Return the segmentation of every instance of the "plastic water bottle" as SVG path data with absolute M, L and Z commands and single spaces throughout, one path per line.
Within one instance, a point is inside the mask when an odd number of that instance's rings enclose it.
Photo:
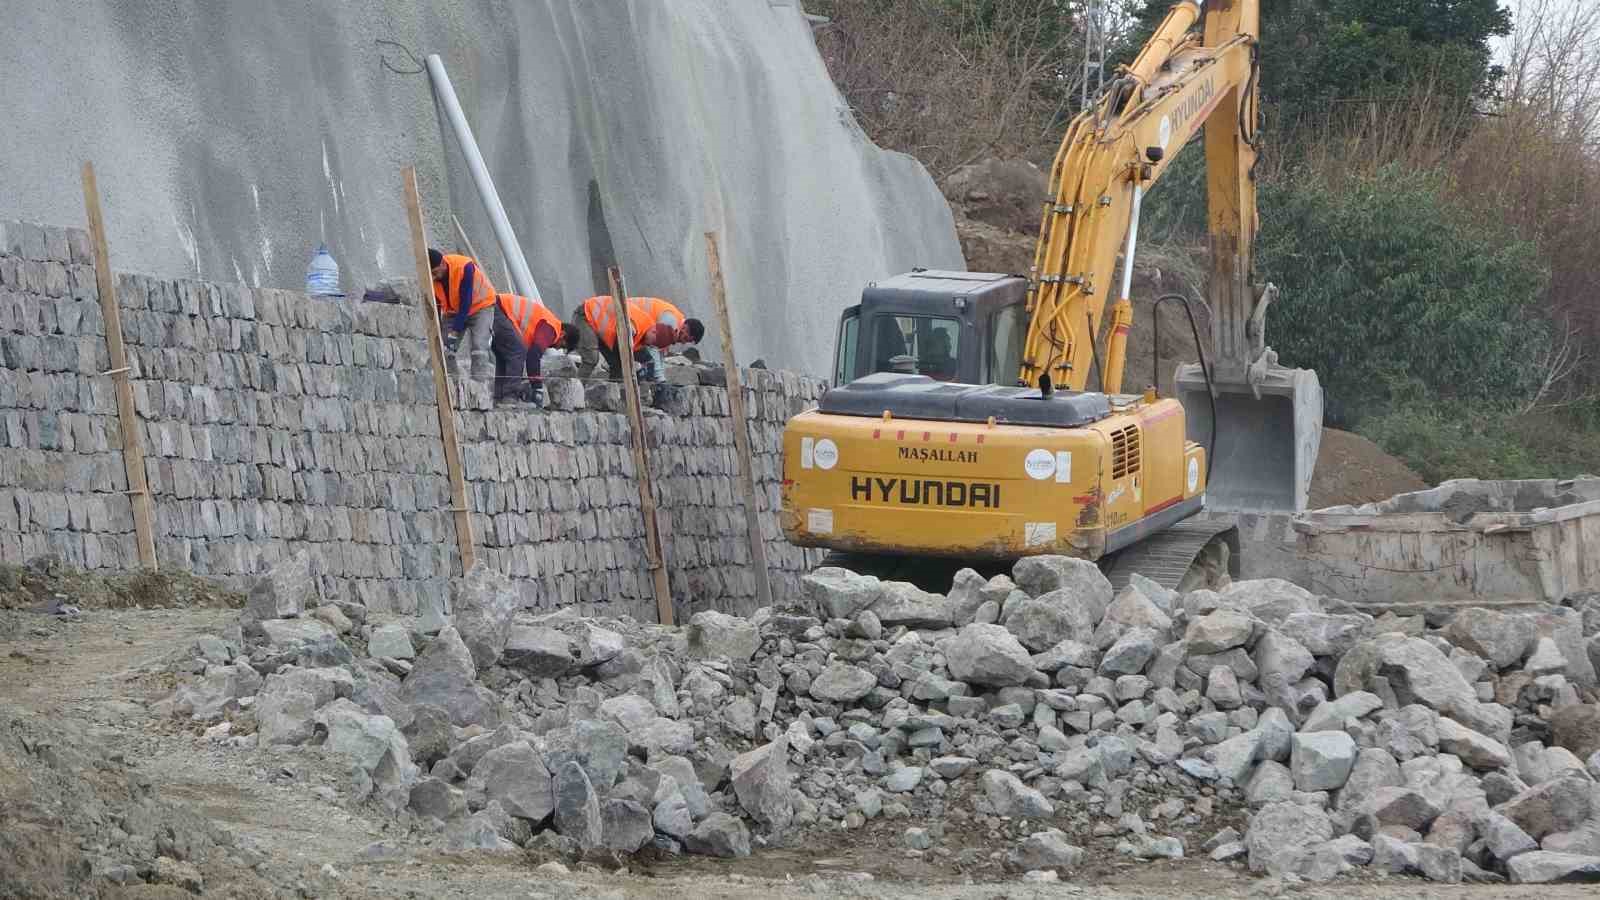
M 340 287 L 340 278 L 338 264 L 328 251 L 325 245 L 319 245 L 311 261 L 306 274 L 306 293 L 310 295 L 335 296 L 343 296 Z

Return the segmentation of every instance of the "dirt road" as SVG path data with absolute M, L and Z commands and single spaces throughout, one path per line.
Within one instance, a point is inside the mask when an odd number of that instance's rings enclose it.
M 1363 880 L 1327 886 L 1291 886 L 1200 859 L 1166 863 L 1102 862 L 1086 880 L 1048 886 L 1011 881 L 968 884 L 947 857 L 909 858 L 892 840 L 906 822 L 807 842 L 805 846 L 760 850 L 749 859 L 731 862 L 702 858 L 610 860 L 556 871 L 535 854 L 443 856 L 428 848 L 425 835 L 404 833 L 386 814 L 343 797 L 343 774 L 313 749 L 277 750 L 223 747 L 180 725 L 151 717 L 146 704 L 169 693 L 174 682 L 166 663 L 196 639 L 222 625 L 233 613 L 223 610 L 95 610 L 71 621 L 6 610 L 0 623 L 0 709 L 70 729 L 114 757 L 119 753 L 160 798 L 186 807 L 232 833 L 235 847 L 226 860 L 204 867 L 206 896 L 453 897 L 783 898 L 827 895 L 928 900 L 988 900 L 1001 897 L 1176 898 L 1275 896 L 1286 891 L 1308 899 L 1510 897 L 1564 900 L 1592 896 L 1592 886 L 1439 886 L 1412 879 Z M 103 896 L 161 896 L 160 888 L 107 889 Z M 0 897 L 26 895 L 18 886 L 0 884 Z

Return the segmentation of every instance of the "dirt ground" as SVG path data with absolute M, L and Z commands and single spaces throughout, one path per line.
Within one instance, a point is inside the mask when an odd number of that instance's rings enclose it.
M 831 896 L 933 900 L 988 900 L 1002 897 L 1177 898 L 1278 896 L 1287 892 L 1312 899 L 1502 897 L 1566 900 L 1592 896 L 1593 887 L 1438 886 L 1410 879 L 1361 879 L 1329 886 L 1287 885 L 1204 860 L 1140 863 L 1104 855 L 1059 885 L 1029 885 L 986 866 L 975 881 L 958 862 L 960 849 L 983 836 L 948 834 L 940 845 L 954 845 L 918 859 L 897 848 L 898 833 L 909 823 L 879 821 L 861 832 L 809 835 L 795 846 L 760 848 L 746 860 L 728 861 L 694 857 L 600 860 L 553 872 L 536 853 L 446 857 L 432 852 L 417 835 L 402 833 L 385 814 L 342 797 L 341 774 L 311 750 L 225 749 L 179 724 L 152 718 L 145 705 L 171 691 L 167 662 L 196 638 L 221 626 L 232 613 L 214 609 L 106 609 L 66 619 L 29 612 L 0 611 L 11 627 L 0 630 L 0 712 L 72 734 L 90 750 L 130 767 L 134 779 L 154 795 L 231 834 L 232 851 L 202 867 L 206 896 L 622 898 L 715 898 Z M 167 885 L 123 889 L 104 887 L 103 897 L 188 897 Z M 86 895 L 26 885 L 0 883 L 0 897 Z M 17 808 L 20 781 L 0 776 L 0 812 Z M 44 826 L 70 831 L 74 808 Z

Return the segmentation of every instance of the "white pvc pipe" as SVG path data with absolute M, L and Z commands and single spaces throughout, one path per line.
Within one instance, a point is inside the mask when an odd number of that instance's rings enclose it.
M 1142 201 L 1143 190 L 1142 185 L 1135 185 L 1132 206 L 1132 213 L 1127 235 L 1124 257 L 1124 268 L 1122 273 L 1121 292 L 1120 299 L 1130 299 L 1135 254 Z
M 436 99 L 442 106 L 460 147 L 498 242 L 508 262 L 513 285 L 517 293 L 543 303 L 538 290 L 497 193 L 486 165 L 439 56 L 434 54 L 426 56 L 426 64 Z

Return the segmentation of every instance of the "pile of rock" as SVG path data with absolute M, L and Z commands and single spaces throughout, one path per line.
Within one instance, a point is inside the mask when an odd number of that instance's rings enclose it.
M 1208 855 L 1286 877 L 1325 879 L 1364 865 L 1451 881 L 1467 878 L 1542 881 L 1600 873 L 1600 709 L 1593 705 L 1600 598 L 1518 613 L 1465 609 L 1446 622 L 1369 616 L 1280 580 L 1255 581 L 1180 596 L 1140 577 L 1118 595 L 1093 564 L 1063 557 L 1032 557 L 990 580 L 964 569 L 946 596 L 829 567 L 813 573 L 787 607 L 742 618 L 702 611 L 682 630 L 561 613 L 532 619 L 509 582 L 478 569 L 458 581 L 437 613 L 378 625 L 343 607 L 305 609 L 298 562 L 286 562 L 256 586 L 238 634 L 197 648 L 209 662 L 167 702 L 172 712 L 206 720 L 254 715 L 257 730 L 237 744 L 313 745 L 350 763 L 355 795 L 385 804 L 452 848 L 490 849 L 533 844 L 569 851 L 662 849 L 738 857 L 764 841 L 805 828 L 859 828 L 876 818 L 918 820 L 902 836 L 908 852 L 1037 871 L 1078 866 L 1089 843 L 1142 859 L 1182 857 L 1200 842 Z M 1003 853 L 940 846 L 946 825 L 980 829 L 1010 847 Z M 1242 828 L 1216 830 L 1231 814 Z

